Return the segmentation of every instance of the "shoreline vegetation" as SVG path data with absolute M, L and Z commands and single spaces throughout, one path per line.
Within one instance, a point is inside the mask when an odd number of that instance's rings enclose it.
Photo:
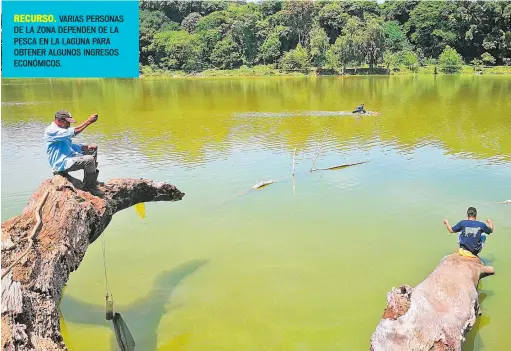
M 379 67 L 374 68 L 364 67 L 341 69 L 324 69 L 313 67 L 307 70 L 287 70 L 279 68 L 274 65 L 257 65 L 252 67 L 244 66 L 237 68 L 228 70 L 216 69 L 209 69 L 199 72 L 187 72 L 182 70 L 168 71 L 170 70 L 152 69 L 148 66 L 141 67 L 139 78 L 199 78 L 222 77 L 271 77 L 276 76 L 289 77 L 322 76 L 400 76 L 423 75 L 461 75 L 465 76 L 470 75 L 511 75 L 511 66 L 477 66 L 463 65 L 461 71 L 456 74 L 440 72 L 434 65 L 421 66 L 416 69 L 410 69 L 406 67 L 397 67 L 390 69 Z
M 436 74 L 491 75 L 511 73 L 511 0 L 467 1 L 463 2 L 414 0 L 408 1 L 387 0 L 381 3 L 374 1 L 342 1 L 320 0 L 283 1 L 279 0 L 231 1 L 220 0 L 202 1 L 153 1 L 141 0 L 139 4 L 139 72 L 142 77 L 216 77 L 241 76 L 382 75 Z

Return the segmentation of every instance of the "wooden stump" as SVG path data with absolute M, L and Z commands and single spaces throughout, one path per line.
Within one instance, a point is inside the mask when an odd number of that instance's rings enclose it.
M 58 307 L 64 285 L 68 280 L 70 273 L 77 269 L 85 254 L 88 246 L 98 238 L 110 222 L 115 213 L 138 203 L 154 201 L 179 201 L 185 195 L 174 186 L 166 183 L 158 183 L 142 179 L 112 179 L 101 188 L 106 193 L 100 198 L 82 190 L 83 184 L 75 178 L 57 175 L 41 184 L 39 188 L 32 196 L 21 214 L 2 223 L 2 350 L 66 350 L 60 331 Z M 35 231 L 33 243 L 30 239 L 34 231 L 38 207 L 40 207 L 41 226 L 39 232 Z
M 457 254 L 452 254 L 443 258 L 434 271 L 422 282 L 413 289 L 407 285 L 392 290 L 387 297 L 387 306 L 381 320 L 371 338 L 371 351 L 408 351 L 412 350 L 461 351 L 465 335 L 473 326 L 479 313 L 479 307 L 477 287 L 479 280 L 489 275 L 495 274 L 493 267 L 486 266 L 477 258 L 463 257 Z

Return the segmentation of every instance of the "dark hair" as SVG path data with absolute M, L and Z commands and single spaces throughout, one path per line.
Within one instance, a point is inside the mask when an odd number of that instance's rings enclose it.
M 477 216 L 477 212 L 476 208 L 472 207 L 469 207 L 467 211 L 467 216 L 470 217 L 475 217 Z

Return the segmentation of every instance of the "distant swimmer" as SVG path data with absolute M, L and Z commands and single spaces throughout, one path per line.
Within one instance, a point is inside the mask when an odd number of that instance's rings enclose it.
M 368 112 L 364 109 L 364 104 L 359 105 L 361 106 L 356 107 L 354 111 L 351 113 L 364 113 Z

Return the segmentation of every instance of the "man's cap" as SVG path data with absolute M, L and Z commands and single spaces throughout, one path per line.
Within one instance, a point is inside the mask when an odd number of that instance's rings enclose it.
M 66 110 L 60 110 L 55 113 L 55 118 L 60 119 L 62 119 L 68 121 L 69 123 L 73 123 L 77 122 L 72 118 L 71 113 Z

